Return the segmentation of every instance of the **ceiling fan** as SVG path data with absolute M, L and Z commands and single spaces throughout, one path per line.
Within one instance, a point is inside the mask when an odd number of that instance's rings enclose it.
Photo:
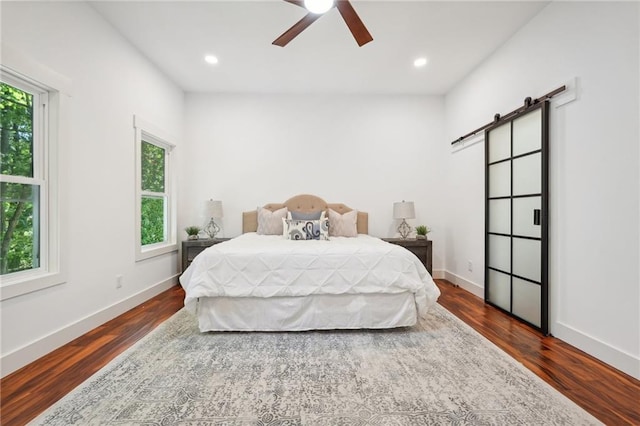
M 286 31 L 271 44 L 283 47 L 286 45 L 325 13 L 333 7 L 336 7 L 360 47 L 373 40 L 373 38 L 366 28 L 354 9 L 349 0 L 284 0 L 285 1 L 303 7 L 309 11 L 303 18 Z M 324 4 L 324 8 L 316 9 L 317 3 Z

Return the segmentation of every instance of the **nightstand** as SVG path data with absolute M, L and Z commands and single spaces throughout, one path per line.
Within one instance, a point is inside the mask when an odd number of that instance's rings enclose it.
M 186 240 L 182 241 L 182 271 L 186 270 L 196 256 L 201 252 L 207 248 L 216 244 L 229 240 L 231 238 L 216 238 L 212 239 Z
M 432 240 L 410 238 L 406 239 L 396 238 L 382 238 L 382 240 L 393 244 L 399 245 L 409 250 L 417 256 L 425 266 L 429 273 L 432 275 Z

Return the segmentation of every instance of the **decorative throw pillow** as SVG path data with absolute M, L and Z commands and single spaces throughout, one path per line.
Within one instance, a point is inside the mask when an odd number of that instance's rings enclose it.
M 285 226 L 285 235 L 287 239 L 294 240 L 329 240 L 329 222 L 327 218 L 323 216 L 323 220 L 294 220 L 292 219 L 284 220 Z
M 273 212 L 265 208 L 258 208 L 257 213 L 258 225 L 257 230 L 257 234 L 266 235 L 283 235 L 283 226 L 282 219 L 286 218 L 288 209 L 285 207 Z
M 329 240 L 329 220 L 325 211 L 322 211 L 320 217 L 319 222 L 320 220 L 320 239 L 323 240 Z
M 357 211 L 354 210 L 341 214 L 331 209 L 328 209 L 329 215 L 329 236 L 357 237 Z
M 320 220 L 321 216 L 324 211 L 320 211 L 307 213 L 295 211 L 290 211 L 289 214 L 289 219 L 296 220 Z

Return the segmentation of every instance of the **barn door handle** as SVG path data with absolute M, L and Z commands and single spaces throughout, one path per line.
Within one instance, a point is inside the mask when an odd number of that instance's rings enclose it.
M 541 223 L 541 210 L 539 209 L 534 209 L 533 214 L 534 212 L 533 219 L 533 224 L 539 226 Z

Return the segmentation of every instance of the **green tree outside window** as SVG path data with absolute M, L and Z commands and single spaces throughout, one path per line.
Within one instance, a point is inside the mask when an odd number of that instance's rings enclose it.
M 142 246 L 166 241 L 166 235 L 165 216 L 166 208 L 165 183 L 165 149 L 146 141 L 142 141 L 141 154 L 141 181 L 143 194 L 141 201 L 141 242 Z
M 0 202 L 1 206 L 0 229 L 2 240 L 0 246 L 0 274 L 5 274 L 39 267 L 39 231 L 38 226 L 39 218 L 38 211 L 40 191 L 40 185 L 2 181 L 0 185 Z M 0 172 L 4 176 L 34 178 L 33 95 L 3 82 L 0 85 Z

